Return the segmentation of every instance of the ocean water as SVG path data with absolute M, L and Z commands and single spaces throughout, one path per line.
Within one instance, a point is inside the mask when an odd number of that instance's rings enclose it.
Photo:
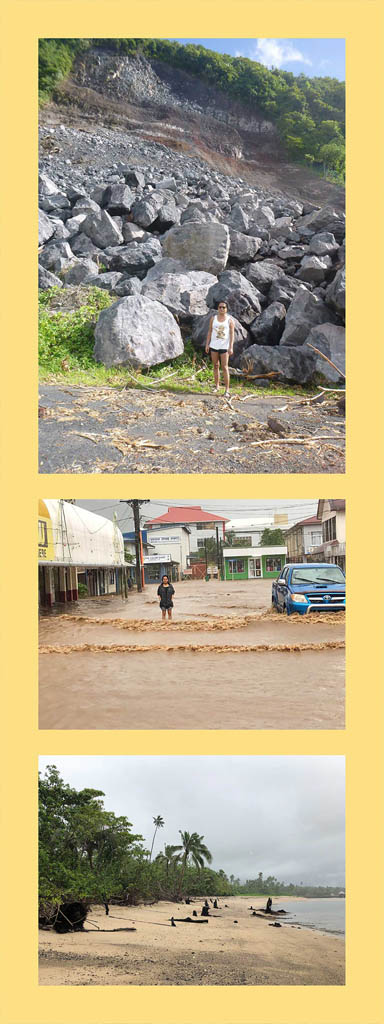
M 345 906 L 346 900 L 342 898 L 323 898 L 299 900 L 288 900 L 273 898 L 273 910 L 283 909 L 289 912 L 289 916 L 282 917 L 286 922 L 341 935 L 345 935 Z

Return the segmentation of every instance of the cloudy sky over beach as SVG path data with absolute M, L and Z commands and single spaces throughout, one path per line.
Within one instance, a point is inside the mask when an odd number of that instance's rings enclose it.
M 179 829 L 204 835 L 206 844 L 213 855 L 213 866 L 241 879 L 256 878 L 259 871 L 276 876 L 279 880 L 344 886 L 344 758 L 340 756 L 151 756 L 50 756 L 40 758 L 40 770 L 44 771 L 48 764 L 55 764 L 66 782 L 77 789 L 89 787 L 105 792 L 105 808 L 119 815 L 125 815 L 149 847 L 153 833 L 152 817 L 162 815 L 166 826 L 157 833 L 154 856 L 166 845 L 179 843 Z

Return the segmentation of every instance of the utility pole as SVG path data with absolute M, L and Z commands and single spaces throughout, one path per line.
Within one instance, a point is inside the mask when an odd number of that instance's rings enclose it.
M 130 506 L 133 512 L 134 523 L 135 541 L 136 567 L 136 582 L 138 592 L 142 592 L 144 585 L 142 567 L 142 544 L 140 524 L 140 507 L 145 504 L 148 503 L 149 499 L 145 499 L 141 500 L 137 499 L 121 501 Z
M 208 575 L 208 565 L 207 546 L 207 541 L 208 540 L 204 539 L 204 551 L 205 555 L 206 573 L 206 579 Z
M 220 552 L 219 535 L 219 529 L 217 525 L 215 529 L 216 531 L 216 556 L 217 560 L 218 578 L 221 578 Z

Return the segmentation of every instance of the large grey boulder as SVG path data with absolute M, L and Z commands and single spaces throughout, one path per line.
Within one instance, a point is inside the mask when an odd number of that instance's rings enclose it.
M 62 288 L 63 286 L 62 281 L 54 274 L 49 271 L 43 266 L 40 263 L 38 266 L 38 288 L 41 290 L 47 290 L 53 287 L 57 287 Z
M 89 197 L 80 197 L 75 203 L 72 208 L 72 217 L 76 217 L 80 214 L 84 214 L 86 215 L 90 212 L 98 213 L 100 210 L 100 205 L 93 199 Z
M 122 297 L 139 294 L 142 288 L 142 281 L 137 277 L 127 277 L 123 275 L 121 280 L 117 283 L 114 289 L 115 294 Z
M 80 229 L 82 224 L 86 218 L 87 214 L 86 212 L 83 212 L 71 217 L 67 219 L 66 224 L 66 228 L 68 232 L 68 237 L 71 238 L 80 233 Z
M 245 275 L 252 285 L 258 289 L 262 293 L 267 294 L 273 281 L 285 274 L 284 268 L 279 266 L 271 260 L 261 260 L 249 265 L 245 271 Z
M 55 226 L 47 215 L 43 210 L 39 209 L 38 214 L 38 245 L 40 246 L 46 243 L 53 235 L 55 231 Z
M 268 206 L 262 206 L 258 208 L 251 214 L 250 223 L 251 230 L 257 234 L 257 229 L 260 229 L 261 237 L 268 237 L 271 230 L 275 224 L 275 217 L 272 208 Z
M 259 249 L 262 243 L 261 238 L 248 236 L 241 232 L 230 229 L 230 242 L 229 259 L 242 265 L 253 260 Z
M 148 232 L 147 232 L 142 228 L 138 225 L 130 221 L 126 220 L 123 223 L 122 229 L 123 239 L 125 243 L 129 243 L 132 241 L 142 241 L 149 238 Z
M 176 191 L 176 182 L 174 177 L 170 177 L 166 178 L 163 178 L 162 181 L 156 184 L 155 189 L 159 189 L 164 190 L 164 189 L 172 191 Z
M 247 233 L 249 226 L 249 216 L 239 203 L 235 203 L 231 210 L 230 214 L 226 221 L 229 227 L 236 231 L 243 233 Z
M 77 261 L 63 272 L 63 280 L 65 286 L 80 284 L 85 281 L 90 277 L 98 274 L 98 267 L 96 263 L 90 259 L 82 259 Z
M 329 382 L 342 382 L 345 378 L 345 328 L 329 323 L 325 323 L 312 328 L 307 338 L 307 344 L 312 344 L 332 360 L 341 372 L 339 373 L 331 367 L 327 361 L 321 358 L 321 356 L 316 356 L 316 370 L 320 374 Z
M 289 262 L 292 261 L 299 261 L 305 256 L 308 251 L 308 245 L 291 245 L 282 247 L 279 251 L 279 259 L 281 259 Z
M 134 194 L 127 185 L 119 184 L 115 184 L 108 186 L 103 195 L 102 203 L 111 215 L 123 215 L 129 212 L 134 202 L 135 198 Z
M 123 170 L 123 175 L 126 183 L 134 187 L 144 187 L 146 181 L 145 174 L 137 168 L 127 168 Z
M 332 265 L 331 259 L 329 255 L 320 256 L 312 255 L 306 255 L 302 260 L 300 267 L 296 273 L 296 277 L 303 281 L 315 284 L 321 283 L 325 278 L 327 272 Z
M 205 316 L 197 316 L 193 319 L 192 326 L 192 341 L 197 348 L 205 349 L 209 326 L 211 319 L 215 314 L 216 310 L 210 310 Z M 236 363 L 244 349 L 251 343 L 251 336 L 247 328 L 244 327 L 236 317 L 232 316 L 234 327 L 234 355 L 232 361 Z
M 316 369 L 316 358 L 314 353 L 301 346 L 293 348 L 284 348 L 280 346 L 262 346 L 255 344 L 246 349 L 240 360 L 240 367 L 250 373 L 257 375 L 267 374 L 273 372 L 277 372 L 277 379 L 283 382 L 305 384 L 311 383 L 314 377 Z
M 220 301 L 227 301 L 229 315 L 234 315 L 247 328 L 261 311 L 260 294 L 240 271 L 230 269 L 225 271 L 220 275 L 219 280 L 209 291 L 207 297 L 208 305 L 212 308 L 216 307 Z
M 320 298 L 304 288 L 299 288 L 291 303 L 287 312 L 285 324 L 285 329 L 281 339 L 281 345 L 286 346 L 300 346 L 305 342 L 312 327 L 321 323 L 330 322 L 333 318 L 330 310 Z
M 135 201 L 131 210 L 132 220 L 138 225 L 143 228 L 148 228 L 154 223 L 160 210 L 164 203 L 164 196 L 162 192 L 155 192 Z
M 278 345 L 284 330 L 286 311 L 285 306 L 279 302 L 273 302 L 253 322 L 250 326 L 250 331 L 254 342 L 261 345 Z
M 79 233 L 71 237 L 71 249 L 76 256 L 88 256 L 92 258 L 99 257 L 103 257 L 103 251 L 81 230 Z
M 277 277 L 273 280 L 269 290 L 268 299 L 269 302 L 278 302 L 283 304 L 287 310 L 294 296 L 300 287 L 302 287 L 302 283 L 294 277 L 282 274 L 284 275 Z
M 63 269 L 67 267 L 73 260 L 73 253 L 67 241 L 50 241 L 45 246 L 43 251 L 40 255 L 40 262 L 46 269 L 58 274 Z
M 186 274 L 186 268 L 182 262 L 169 257 L 162 257 L 148 270 L 145 279 L 145 283 L 152 281 L 159 277 L 162 277 L 167 274 Z
M 166 231 L 176 224 L 179 224 L 181 215 L 180 210 L 176 205 L 173 198 L 165 201 L 158 213 L 155 223 L 155 228 L 162 232 Z
M 207 295 L 211 287 L 217 284 L 217 278 L 213 275 L 198 271 L 193 271 L 183 274 L 169 274 L 144 282 L 141 294 L 162 303 L 175 315 L 183 319 L 206 314 L 208 310 Z
M 342 241 L 345 234 L 345 216 L 336 212 L 333 208 L 327 206 L 302 217 L 296 222 L 295 227 L 301 232 L 308 234 L 315 234 L 322 231 L 331 232 L 338 241 Z
M 183 354 L 184 347 L 179 327 L 172 315 L 164 305 L 140 295 L 135 295 L 120 299 L 107 309 L 101 312 L 95 328 L 94 358 L 108 367 L 121 365 L 134 367 L 155 365 Z
M 344 316 L 345 314 L 345 268 L 341 268 L 337 273 L 334 279 L 327 288 L 326 295 L 326 301 L 339 315 Z
M 116 293 L 116 286 L 124 279 L 124 275 L 119 272 L 105 272 L 100 274 L 94 273 L 92 276 L 91 274 L 85 279 L 85 283 L 91 287 L 97 287 L 107 291 L 110 293 Z
M 39 195 L 43 196 L 54 195 L 57 191 L 57 186 L 53 180 L 45 173 L 47 172 L 40 172 L 38 179 L 38 189 Z
M 121 232 L 106 210 L 99 210 L 98 212 L 92 211 L 88 214 L 82 225 L 82 232 L 89 237 L 93 244 L 102 249 L 119 244 L 123 242 L 123 237 Z
M 108 251 L 109 263 L 109 269 L 121 271 L 128 275 L 136 276 L 141 279 L 144 278 L 149 268 L 153 266 L 156 261 L 160 259 L 162 254 L 161 244 L 157 238 L 152 238 L 146 242 L 132 242 L 124 246 L 114 247 Z
M 312 237 L 309 243 L 309 252 L 318 256 L 331 255 L 337 251 L 339 247 L 334 235 L 330 232 L 319 232 Z
M 203 270 L 216 276 L 225 268 L 228 258 L 230 239 L 228 227 L 223 224 L 216 222 L 201 224 L 190 222 L 171 229 L 166 235 L 163 242 L 163 249 L 164 255 L 180 260 L 188 270 Z
M 39 202 L 40 207 L 46 212 L 50 212 L 57 214 L 66 211 L 70 211 L 70 203 L 66 195 L 61 190 L 54 193 L 40 197 Z
M 271 227 L 270 232 L 270 236 L 275 239 L 280 238 L 285 239 L 290 238 L 293 233 L 292 222 L 292 217 L 286 216 L 276 218 L 275 224 Z

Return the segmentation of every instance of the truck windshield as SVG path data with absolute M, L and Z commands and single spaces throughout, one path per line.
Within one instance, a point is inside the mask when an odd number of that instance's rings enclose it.
M 327 566 L 316 566 L 316 565 L 297 568 L 292 571 L 291 584 L 299 583 L 318 584 L 322 583 L 327 584 L 345 584 L 345 578 L 340 567 L 334 564 L 330 564 Z

